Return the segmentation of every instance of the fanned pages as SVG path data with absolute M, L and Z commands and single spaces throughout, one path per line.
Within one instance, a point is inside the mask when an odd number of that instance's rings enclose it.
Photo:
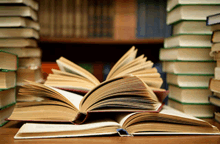
M 158 73 L 156 68 L 152 68 L 153 64 L 153 62 L 149 60 L 143 55 L 141 55 L 136 58 L 137 52 L 137 48 L 136 50 L 134 46 L 128 50 L 118 61 L 113 67 L 109 73 L 106 80 L 108 80 L 127 75 L 133 75 L 138 77 L 142 79 L 148 86 L 154 90 L 156 89 L 161 92 L 165 95 L 167 95 L 167 94 L 164 89 L 160 89 L 160 88 L 163 82 L 162 78 L 161 78 L 159 73 Z M 46 85 L 66 90 L 77 92 L 83 92 L 87 93 L 89 91 L 95 86 L 96 86 L 101 83 L 90 73 L 76 64 L 70 61 L 63 57 L 62 57 L 57 60 L 58 67 L 59 65 L 60 70 L 52 70 L 54 74 L 50 74 L 47 79 L 45 83 Z M 62 76 L 62 77 L 57 76 L 59 75 Z
M 34 97 L 38 97 L 42 99 L 42 101 L 37 101 L 22 103 L 18 103 L 12 114 L 8 119 L 10 120 L 33 121 L 38 121 L 71 122 L 80 123 L 84 122 L 87 117 L 88 113 L 101 112 L 131 112 L 140 111 L 157 112 L 161 109 L 162 105 L 158 100 L 157 96 L 154 93 L 141 79 L 135 76 L 128 76 L 119 77 L 112 79 L 106 81 L 96 86 L 91 90 L 83 97 L 79 95 L 58 89 L 42 84 L 31 82 L 20 89 L 19 95 Z
M 107 135 L 118 134 L 116 133 L 122 134 L 121 131 L 130 135 L 150 135 L 154 134 L 167 135 L 185 134 L 190 135 L 190 134 L 197 135 L 218 135 L 220 134 L 218 129 L 207 122 L 187 115 L 183 113 L 171 108 L 167 106 L 164 106 L 160 113 L 120 113 L 110 114 L 103 119 L 91 119 L 86 123 L 81 125 L 59 124 L 42 124 L 30 123 L 24 124 L 14 137 L 16 139 L 41 138 L 71 137 L 94 136 L 94 135 L 98 136 Z

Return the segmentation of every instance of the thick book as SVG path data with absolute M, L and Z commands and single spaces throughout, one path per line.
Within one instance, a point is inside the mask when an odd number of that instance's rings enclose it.
M 40 35 L 39 37 L 39 32 L 33 29 L 29 28 L 21 28 L 23 29 L 19 28 L 3 28 L 1 29 L 0 30 L 0 38 L 30 38 L 39 39 Z
M 127 76 L 119 77 L 112 79 L 106 81 L 98 85 L 91 90 L 84 96 L 54 88 L 46 85 L 28 81 L 26 85 L 19 91 L 19 95 L 39 97 L 44 99 L 41 101 L 36 101 L 25 103 L 17 103 L 17 105 L 11 116 L 8 118 L 9 120 L 32 121 L 38 121 L 61 122 L 67 122 L 82 123 L 88 118 L 89 114 L 93 113 L 108 112 L 159 112 L 162 107 L 162 104 L 152 90 L 139 78 L 135 76 L 131 76 Z
M 4 107 L 6 108 L 0 110 L 0 127 L 4 125 L 9 121 L 5 120 L 11 115 L 14 109 L 15 105 L 14 104 L 12 105 L 8 105 L 8 107 Z
M 177 74 L 167 73 L 167 83 L 170 84 L 185 88 L 197 87 L 198 88 L 207 89 L 209 85 L 209 80 L 214 76 L 213 74 L 209 74 L 205 75 L 204 74 L 200 75 L 198 74 L 192 75 L 188 74 L 182 75 Z
M 189 34 L 187 35 L 177 35 L 169 37 L 164 39 L 164 48 L 182 47 L 186 47 L 193 48 L 191 47 L 202 48 L 209 48 L 213 45 L 212 44 L 210 40 L 211 40 L 211 35 L 203 35 L 205 34 L 199 35 L 194 35 Z
M 11 39 L 5 38 L 1 38 L 0 41 L 0 47 L 5 47 L 3 48 L 8 47 L 37 47 L 37 40 L 33 39 L 18 38 L 20 39 L 16 38 Z
M 163 66 L 162 68 L 164 72 L 172 73 L 177 74 L 189 74 L 193 75 L 202 74 L 214 74 L 214 69 L 216 66 L 216 64 L 217 63 L 208 61 L 209 62 L 203 61 L 205 62 L 197 61 L 167 61 L 163 61 Z
M 216 79 L 220 79 L 220 67 L 218 66 L 219 67 L 215 67 L 214 72 L 214 78 Z
M 210 60 L 208 61 L 213 61 L 213 57 L 212 56 L 211 58 L 209 54 L 211 50 L 210 48 L 161 48 L 159 54 L 159 59 L 163 61 L 175 60 L 178 61 L 202 61 L 206 60 L 204 61 Z
M 220 50 L 220 43 L 214 43 L 216 44 L 212 44 L 211 51 L 210 52 L 210 56 L 215 58 L 216 59 L 214 60 L 219 59 L 220 55 L 219 57 L 218 54 Z
M 30 7 L 36 11 L 38 11 L 39 7 L 38 3 L 34 0 L 1 0 L 0 3 L 0 5 L 5 5 L 3 6 L 10 5 L 8 6 L 13 5 L 11 6 L 18 5 L 25 5 Z
M 173 35 L 184 34 L 207 34 L 211 35 L 212 33 L 211 27 L 207 26 L 205 21 L 182 21 L 174 25 L 173 26 L 173 33 L 172 33 Z
M 14 86 L 13 88 L 5 89 L 0 89 L 0 110 L 4 109 L 13 105 L 16 103 L 16 89 Z
M 25 84 L 25 80 L 28 80 L 40 83 L 43 83 L 44 81 L 43 74 L 40 67 L 27 67 L 29 68 L 25 67 L 19 67 L 17 71 L 17 79 L 16 79 L 18 87 L 19 86 L 21 86 Z
M 220 22 L 220 13 L 218 13 L 216 14 L 207 16 L 206 23 L 208 26 L 213 25 L 219 24 Z
M 213 118 L 213 115 L 216 109 L 212 104 L 208 103 L 191 103 L 189 104 L 183 103 L 173 98 L 169 98 L 168 102 L 168 106 L 169 106 L 185 113 L 185 114 L 193 116 L 199 118 Z
M 31 20 L 27 18 L 21 17 L 0 17 L 0 27 L 3 28 L 21 27 L 22 28 L 32 28 L 38 31 L 40 30 L 40 24 L 38 22 Z
M 23 125 L 17 133 L 14 138 L 17 139 L 45 138 L 50 138 L 73 137 L 93 136 L 116 135 L 125 136 L 148 135 L 218 135 L 220 134 L 218 129 L 207 122 L 187 115 L 181 112 L 171 108 L 167 106 L 164 106 L 160 113 L 122 113 L 115 115 L 115 120 L 109 119 L 96 120 L 96 121 L 92 120 L 88 123 L 80 125 L 60 124 L 49 124 L 31 123 L 27 123 Z
M 214 118 L 219 124 L 220 122 L 220 112 L 215 112 L 214 114 Z
M 217 96 L 213 95 L 209 95 L 208 99 L 210 103 L 218 107 L 220 107 L 220 98 Z
M 180 87 L 172 85 L 170 85 L 168 86 L 169 94 L 169 98 L 171 98 L 175 99 L 180 102 L 183 103 L 189 104 L 196 103 L 208 103 L 208 96 L 212 94 L 212 93 L 208 88 L 206 89 L 201 89 L 197 87 L 193 87 L 189 88 Z
M 211 42 L 214 43 L 220 43 L 220 30 L 216 30 L 218 31 L 213 31 L 212 37 L 211 38 Z
M 167 12 L 171 11 L 177 7 L 181 6 L 182 5 L 187 5 L 185 6 L 190 5 L 220 5 L 220 2 L 217 0 L 207 0 L 209 1 L 205 0 L 168 0 L 167 3 Z
M 38 21 L 38 19 L 37 12 L 32 9 L 31 7 L 25 6 L 1 6 L 0 4 L 0 15 L 1 17 L 16 16 L 27 17 L 33 19 L 34 21 Z
M 14 71 L 3 70 L 5 71 L 0 71 L 0 89 L 6 89 L 11 88 L 16 86 L 16 72 Z
M 213 15 L 214 14 L 219 13 L 220 7 L 219 5 L 181 5 L 171 11 L 169 11 L 167 15 L 167 19 L 166 23 L 169 25 L 173 25 L 184 20 L 192 21 L 193 20 L 202 21 L 206 21 L 206 17 L 209 15 Z
M 9 71 L 13 71 L 17 70 L 18 66 L 18 59 L 17 55 L 4 51 L 0 50 L 0 71 L 5 71 L 3 70 Z
M 7 47 L 9 48 L 0 48 L 0 52 L 1 50 L 3 51 L 15 54 L 20 58 L 29 57 L 40 57 L 42 56 L 42 52 L 40 48 L 11 48 Z
M 209 85 L 209 89 L 213 92 L 220 93 L 220 86 L 219 88 L 220 83 L 220 79 L 217 79 L 213 78 L 211 79 L 210 80 Z
M 153 68 L 153 62 L 149 60 L 143 55 L 136 57 L 137 53 L 137 49 L 134 48 L 136 47 L 133 47 L 125 53 L 111 69 L 107 76 L 106 80 L 110 80 L 110 79 L 130 74 L 137 76 L 143 80 L 152 90 L 157 91 L 162 94 L 166 95 L 166 91 L 164 89 L 160 89 L 161 85 L 162 85 L 163 81 L 158 72 L 156 68 Z M 53 69 L 52 68 L 53 74 L 49 74 L 49 75 L 45 83 L 46 85 L 51 86 L 58 88 L 75 91 L 85 91 L 87 92 L 99 84 L 100 84 L 100 82 L 95 76 L 76 64 L 68 60 L 63 57 L 61 57 L 56 61 L 60 69 L 61 70 L 57 70 Z
M 30 69 L 37 68 L 41 67 L 41 57 L 26 57 L 22 58 L 19 58 L 18 62 L 19 64 L 19 68 L 29 68 Z

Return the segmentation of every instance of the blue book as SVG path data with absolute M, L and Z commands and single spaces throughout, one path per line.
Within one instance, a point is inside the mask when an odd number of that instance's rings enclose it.
M 138 4 L 137 19 L 137 37 L 139 38 L 143 38 L 145 37 L 145 33 L 146 29 L 145 31 L 146 17 L 146 9 L 145 0 L 138 0 Z

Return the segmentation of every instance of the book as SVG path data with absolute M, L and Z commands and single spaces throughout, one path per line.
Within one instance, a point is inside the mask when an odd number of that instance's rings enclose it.
M 214 78 L 216 79 L 220 79 L 220 67 L 215 67 L 214 72 Z
M 16 86 L 16 72 L 14 71 L 3 70 L 5 71 L 0 71 L 0 89 L 6 89 L 11 88 Z
M 220 13 L 218 13 L 216 14 L 207 16 L 206 23 L 208 26 L 212 25 L 219 24 L 220 20 Z
M 216 63 L 214 62 L 205 62 L 197 61 L 199 62 L 193 61 L 195 62 L 189 61 L 191 62 L 183 61 L 163 61 L 163 63 L 162 68 L 164 72 L 172 73 L 177 74 L 189 74 L 193 75 L 198 74 L 214 74 L 214 68 L 216 67 Z
M 42 52 L 41 49 L 36 47 L 37 48 L 11 48 L 7 47 L 9 48 L 0 48 L 0 52 L 2 49 L 2 51 L 9 52 L 15 54 L 20 58 L 25 57 L 40 57 L 42 56 Z
M 209 15 L 213 15 L 214 14 L 219 13 L 220 8 L 219 4 L 217 5 L 181 5 L 172 10 L 167 13 L 167 19 L 166 23 L 169 25 L 172 25 L 182 21 L 185 20 L 192 21 L 190 20 L 202 21 L 206 21 L 206 17 Z
M 193 103 L 209 103 L 208 99 L 209 98 L 207 97 L 213 93 L 207 88 L 208 89 L 201 89 L 197 87 L 186 88 L 172 85 L 169 85 L 169 97 L 170 99 L 174 99 L 182 103 L 190 104 Z
M 220 89 L 219 86 L 220 80 L 218 79 L 213 78 L 211 79 L 210 80 L 209 85 L 209 89 L 213 92 L 220 93 Z
M 220 41 L 220 30 L 218 31 L 213 31 L 212 37 L 211 38 L 211 42 L 214 43 L 219 43 Z
M 210 48 L 161 48 L 159 54 L 159 59 L 162 61 L 176 60 L 177 61 L 204 61 L 210 60 L 208 61 L 213 61 L 213 59 L 209 54 L 211 50 Z
M 164 48 L 183 47 L 187 47 L 192 48 L 196 47 L 197 48 L 210 48 L 211 46 L 212 45 L 210 39 L 211 41 L 211 35 L 174 35 L 176 36 L 172 36 L 164 39 Z
M 15 105 L 11 105 L 13 106 L 10 106 L 6 108 L 0 110 L 0 127 L 7 123 L 9 121 L 6 120 L 12 113 L 14 109 Z
M 168 12 L 176 8 L 177 7 L 181 6 L 182 5 L 219 5 L 219 1 L 217 0 L 208 0 L 210 1 L 204 0 L 168 0 L 167 5 L 167 12 Z
M 209 95 L 208 99 L 210 103 L 218 107 L 220 107 L 220 98 L 217 96 L 213 95 Z
M 170 84 L 178 86 L 184 88 L 189 88 L 193 87 L 196 88 L 194 87 L 200 88 L 207 89 L 209 85 L 209 81 L 213 76 L 213 74 L 201 75 L 197 74 L 193 75 L 183 75 L 167 73 L 167 83 Z
M 37 47 L 37 41 L 35 39 L 31 39 L 19 38 L 20 39 L 16 38 L 10 39 L 6 38 L 8 39 L 4 38 L 1 38 L 0 41 L 0 47 Z
M 183 103 L 172 98 L 172 99 L 169 98 L 168 102 L 168 106 L 172 107 L 173 108 L 185 113 L 185 114 L 193 116 L 199 118 L 213 118 L 213 115 L 215 111 L 215 108 L 212 104 L 208 103 L 204 104 L 205 103 L 199 104 L 200 103 L 195 103 L 191 104 L 193 103 L 187 104 Z
M 1 28 L 0 31 L 0 38 L 32 38 L 39 39 L 39 32 L 33 29 L 27 28 L 22 29 L 16 28 Z
M 219 130 L 207 122 L 187 115 L 179 111 L 173 109 L 168 106 L 164 107 L 160 113 L 124 113 L 116 115 L 115 114 L 116 120 L 109 119 L 107 120 L 92 121 L 88 123 L 80 125 L 60 124 L 49 124 L 31 123 L 27 123 L 22 126 L 17 133 L 14 138 L 17 139 L 45 138 L 73 137 L 92 136 L 99 136 L 119 134 L 121 136 L 151 135 L 177 135 L 184 134 L 195 135 L 193 134 L 200 135 L 206 135 L 208 134 L 219 135 Z
M 218 122 L 220 123 L 220 113 L 219 112 L 215 112 L 214 115 L 214 119 Z
M 172 33 L 173 35 L 186 34 L 205 34 L 210 35 L 212 34 L 211 27 L 207 26 L 205 21 L 182 21 L 174 25 L 173 26 L 173 33 Z
M 34 21 L 27 18 L 19 17 L 0 17 L 0 27 L 2 28 L 6 28 L 19 27 L 32 28 L 38 31 L 40 30 L 40 26 L 39 23 Z
M 45 99 L 39 102 L 17 103 L 17 106 L 8 120 L 36 121 L 66 122 L 83 123 L 90 113 L 111 112 L 132 112 L 137 111 L 141 112 L 145 111 L 150 112 L 158 112 L 162 108 L 162 104 L 154 93 L 141 79 L 135 76 L 124 76 L 108 80 L 100 84 L 95 87 L 84 96 L 54 88 L 43 84 L 34 83 L 29 81 L 20 91 L 19 95 L 30 96 L 36 96 Z
M 137 52 L 137 48 L 136 50 L 134 46 L 124 54 L 112 68 L 111 70 L 107 76 L 106 80 L 107 80 L 129 74 L 135 75 L 139 77 L 148 85 L 154 90 L 157 91 L 165 91 L 161 89 L 160 88 L 163 82 L 156 68 L 152 68 L 153 64 L 149 59 L 147 62 L 147 58 L 143 55 L 140 56 L 136 58 Z M 96 86 L 101 83 L 100 82 L 95 76 L 79 66 L 63 57 L 62 57 L 56 61 L 59 67 L 60 71 L 58 70 L 52 70 L 54 74 L 49 74 L 49 75 L 45 83 L 46 85 L 51 86 L 58 88 L 71 90 L 76 91 L 87 91 L 91 90 L 94 86 Z M 79 85 L 77 81 L 79 81 L 83 84 Z
M 14 87 L 15 88 L 3 89 L 4 90 L 0 89 L 0 112 L 3 108 L 4 109 L 13 105 L 16 103 L 16 96 L 15 98 L 16 94 L 16 88 Z
M 11 53 L 0 50 L 0 68 L 1 72 L 3 70 L 9 71 L 13 71 L 17 70 L 18 64 L 18 60 L 17 55 L 15 55 Z
M 11 16 L 15 16 L 28 17 L 34 20 L 35 21 L 39 20 L 38 19 L 37 12 L 32 9 L 31 7 L 25 6 L 0 6 L 0 16 L 2 17 Z
M 19 64 L 19 68 L 27 68 L 32 69 L 41 67 L 41 57 L 25 57 L 23 58 L 19 58 L 18 62 Z
M 217 57 L 214 59 L 219 59 L 217 58 L 218 56 L 217 55 L 219 54 L 217 54 L 220 50 L 220 43 L 214 43 L 213 45 L 212 43 L 210 54 L 211 57 Z
M 1 0 L 0 3 L 0 5 L 5 5 L 3 6 L 10 5 L 24 5 L 28 6 L 37 11 L 38 11 L 39 7 L 38 3 L 36 1 L 32 0 Z
M 22 68 L 18 68 L 17 73 L 17 85 L 20 86 L 24 85 L 25 84 L 25 80 L 28 80 L 40 83 L 43 83 L 44 82 L 43 75 L 41 69 L 42 68 L 34 67 L 30 67 L 32 68 L 31 70 L 29 66 L 29 68 L 24 68 L 24 67 Z

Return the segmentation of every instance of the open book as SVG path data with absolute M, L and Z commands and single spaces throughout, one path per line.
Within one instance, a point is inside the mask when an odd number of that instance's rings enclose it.
M 86 120 L 88 113 L 99 112 L 138 112 L 136 111 L 158 112 L 162 106 L 161 102 L 159 102 L 157 97 L 151 89 L 139 78 L 135 76 L 128 76 L 130 75 L 110 79 L 99 84 L 87 93 L 84 97 L 80 95 L 73 93 L 65 91 L 41 84 L 31 82 L 20 89 L 20 95 L 37 97 L 39 101 L 28 102 L 18 103 L 12 114 L 7 120 L 33 121 L 68 122 L 82 123 Z
M 133 75 L 138 77 L 142 79 L 156 94 L 157 95 L 162 95 L 167 96 L 167 91 L 163 90 L 165 89 L 160 89 L 161 86 L 163 82 L 162 78 L 161 78 L 159 73 L 158 73 L 156 68 L 152 68 L 153 64 L 153 62 L 149 60 L 147 62 L 147 58 L 143 55 L 140 56 L 136 58 L 137 52 L 137 48 L 136 50 L 134 46 L 124 54 L 112 68 L 109 73 L 106 80 L 108 80 L 126 75 Z M 51 86 L 53 87 L 76 92 L 86 93 L 96 86 L 100 84 L 100 82 L 96 77 L 86 70 L 74 63 L 70 61 L 63 57 L 61 57 L 56 61 L 60 69 L 61 70 L 58 70 L 52 69 L 53 74 L 49 74 L 45 83 L 45 85 Z
M 111 119 L 108 118 L 99 120 L 91 120 L 87 123 L 81 125 L 59 124 L 47 124 L 27 123 L 22 126 L 14 138 L 17 139 L 40 138 L 46 138 L 69 137 L 91 136 L 98 135 L 100 136 L 105 135 L 110 135 L 119 133 L 121 136 L 134 135 L 159 135 L 163 134 L 167 135 L 172 134 L 193 134 L 200 135 L 213 134 L 220 135 L 219 130 L 215 127 L 204 121 L 185 114 L 169 107 L 168 106 L 164 106 L 160 113 L 115 113 L 114 117 Z

